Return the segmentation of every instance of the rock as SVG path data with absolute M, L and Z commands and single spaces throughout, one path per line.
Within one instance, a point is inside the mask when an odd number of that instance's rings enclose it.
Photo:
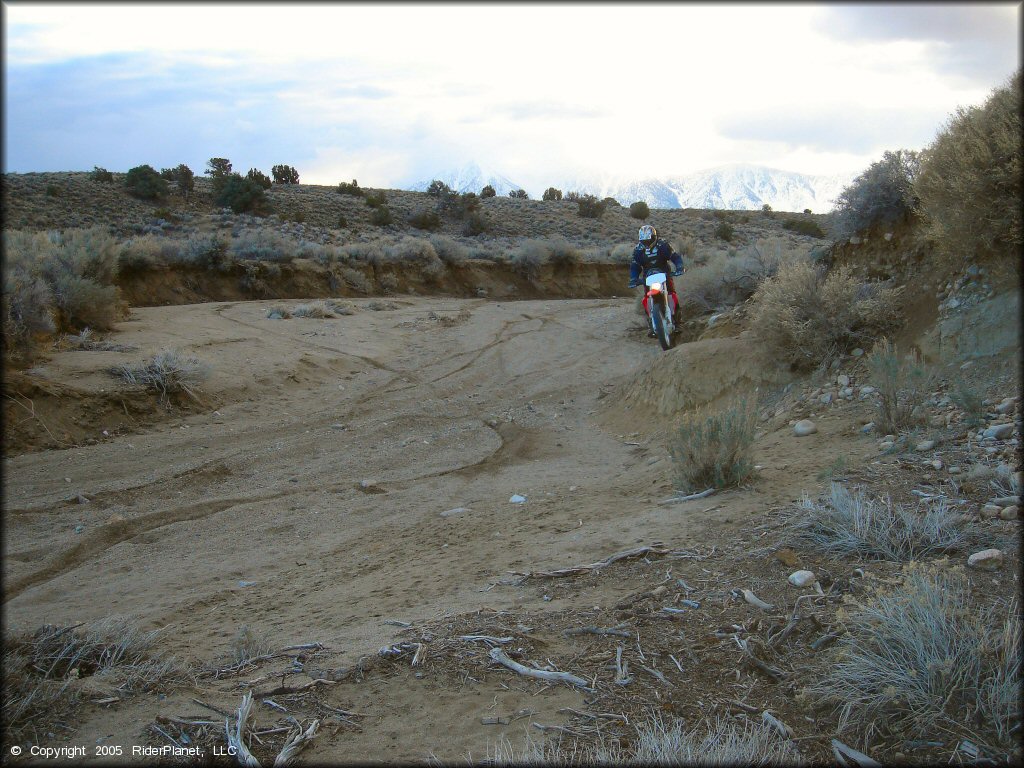
M 1015 405 L 1013 398 L 1007 398 L 994 408 L 995 412 L 1005 415 L 1013 412 Z
M 442 517 L 449 517 L 471 511 L 469 508 L 462 507 L 458 507 L 441 512 L 440 515 Z
M 794 434 L 799 437 L 806 436 L 817 432 L 817 428 L 814 422 L 808 419 L 804 419 L 796 423 L 793 428 Z
M 803 587 L 813 584 L 817 579 L 814 573 L 808 570 L 799 570 L 792 573 L 788 578 L 789 583 L 798 587 Z
M 90 499 L 86 496 L 82 494 L 77 494 L 76 500 L 78 504 L 86 504 L 90 503 Z
M 828 392 L 820 396 L 820 400 L 823 404 L 827 405 L 832 402 L 833 396 L 831 392 Z
M 1001 550 L 994 548 L 977 552 L 971 555 L 968 559 L 968 566 L 973 567 L 987 569 L 993 569 L 998 567 L 1002 562 L 1003 558 L 1003 554 Z
M 521 504 L 527 501 L 526 497 L 518 494 L 515 494 L 510 497 L 509 502 L 515 504 Z
M 836 377 L 836 382 L 839 387 L 844 388 L 848 387 L 850 384 L 850 377 L 844 374 L 842 374 Z
M 796 553 L 791 548 L 784 548 L 775 552 L 775 557 L 784 564 L 790 567 L 796 567 L 799 563 L 799 559 Z
M 980 511 L 980 515 L 982 519 L 989 519 L 997 517 L 1001 511 L 1000 507 L 994 504 L 985 504 Z
M 869 385 L 860 387 L 859 392 L 860 396 L 863 397 L 868 396 L 876 392 L 876 388 Z
M 935 448 L 937 442 L 934 440 L 923 440 L 916 445 L 916 451 L 929 451 Z
M 892 449 L 894 445 L 894 441 L 883 441 L 879 443 L 879 450 L 886 451 Z
M 1000 440 L 1009 438 L 1014 433 L 1014 426 L 1011 422 L 1004 424 L 1000 424 L 989 427 L 983 431 L 983 438 L 992 438 Z
M 1001 507 L 1004 507 L 1018 504 L 1019 498 L 1018 496 L 1005 496 L 992 499 L 990 503 L 994 504 Z
M 846 399 L 852 398 L 854 391 L 852 387 L 848 386 L 841 391 L 841 396 Z
M 936 459 L 932 461 L 931 460 L 930 465 L 936 470 L 941 470 L 944 465 L 941 459 Z
M 81 534 L 85 529 L 85 526 L 81 524 L 75 526 L 74 532 L 77 534 Z
M 117 525 L 126 522 L 126 518 L 118 513 L 114 513 L 106 522 L 107 525 Z
M 852 350 L 851 356 L 856 358 L 860 357 L 864 355 L 864 350 L 858 347 Z
M 368 494 L 383 494 L 387 492 L 384 489 L 378 486 L 374 481 L 368 480 L 362 480 L 357 486 L 358 490 Z
M 1017 505 L 1012 505 L 1001 509 L 997 516 L 1003 520 L 1017 520 L 1019 516 L 1019 509 Z
M 868 434 L 872 432 L 877 428 L 874 422 L 870 422 L 859 428 L 862 433 Z
M 961 468 L 957 466 L 950 466 L 947 470 L 948 474 L 956 475 L 961 473 Z

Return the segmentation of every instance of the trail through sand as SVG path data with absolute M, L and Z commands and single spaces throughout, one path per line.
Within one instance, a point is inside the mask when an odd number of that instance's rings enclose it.
M 734 491 L 709 513 L 706 499 L 667 508 L 656 503 L 673 492 L 664 427 L 652 404 L 618 402 L 639 373 L 681 350 L 663 353 L 644 332 L 630 299 L 500 302 L 402 296 L 378 312 L 382 302 L 354 301 L 355 313 L 330 319 L 268 319 L 268 301 L 135 309 L 116 339 L 140 347 L 137 353 L 70 352 L 53 355 L 42 374 L 92 392 L 119 386 L 102 368 L 176 345 L 215 366 L 201 396 L 220 405 L 89 446 L 24 454 L 5 461 L 5 609 L 8 632 L 129 614 L 147 628 L 166 627 L 162 649 L 199 662 L 223 657 L 241 624 L 269 633 L 275 647 L 316 641 L 339 652 L 339 667 L 394 641 L 397 621 L 415 623 L 482 610 L 559 610 L 568 598 L 510 588 L 510 572 L 548 570 L 594 562 L 625 549 L 662 540 L 676 547 L 704 545 L 742 527 L 751 513 L 792 500 L 832 457 L 817 444 L 769 433 L 772 454 L 755 494 Z M 453 760 L 481 751 L 494 732 L 455 725 L 469 695 L 415 690 L 402 683 L 367 694 L 363 707 L 386 701 L 398 712 L 388 729 L 369 728 L 353 742 L 317 746 L 323 759 L 423 759 L 428 752 Z M 94 713 L 80 728 L 83 739 L 144 726 L 158 709 L 151 703 Z M 563 686 L 527 703 L 572 706 L 581 695 Z M 821 419 L 821 435 L 849 430 L 849 423 Z

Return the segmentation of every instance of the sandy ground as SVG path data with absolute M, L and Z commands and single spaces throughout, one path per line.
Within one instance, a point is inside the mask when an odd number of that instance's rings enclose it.
M 399 621 L 417 626 L 480 615 L 542 618 L 546 612 L 611 604 L 630 591 L 628 582 L 599 581 L 573 592 L 517 585 L 512 574 L 594 563 L 631 547 L 661 542 L 676 549 L 727 547 L 761 511 L 794 501 L 841 452 L 856 461 L 877 452 L 873 441 L 856 441 L 854 415 L 822 416 L 815 438 L 797 441 L 783 422 L 768 427 L 756 450 L 762 468 L 755 488 L 670 506 L 657 504 L 673 492 L 663 410 L 713 401 L 732 388 L 779 385 L 785 377 L 764 378 L 742 339 L 715 339 L 663 353 L 643 330 L 630 299 L 505 302 L 403 297 L 391 299 L 392 310 L 372 311 L 369 301 L 354 301 L 352 315 L 326 319 L 268 320 L 264 301 L 135 309 L 116 335 L 118 343 L 137 345 L 139 352 L 66 352 L 53 355 L 38 374 L 92 393 L 120 386 L 102 368 L 176 345 L 215 365 L 201 396 L 212 405 L 133 433 L 101 437 L 96 445 L 30 453 L 5 460 L 4 614 L 8 633 L 127 614 L 149 629 L 165 627 L 161 650 L 199 664 L 216 664 L 244 623 L 267 635 L 274 648 L 318 641 L 331 655 L 313 660 L 300 682 L 327 677 L 401 639 Z M 518 688 L 513 674 L 476 669 L 469 680 L 422 676 L 405 663 L 399 672 L 349 685 L 332 700 L 337 708 L 362 713 L 361 727 L 319 737 L 303 758 L 345 762 L 481 758 L 500 733 L 480 717 L 531 708 L 533 721 L 563 723 L 559 708 L 583 706 L 584 694 L 567 686 Z M 159 744 L 145 728 L 157 716 L 202 712 L 193 697 L 233 711 L 241 696 L 237 679 L 213 681 L 163 698 L 147 693 L 112 707 L 86 708 L 73 743 Z M 527 718 L 500 730 L 522 734 Z

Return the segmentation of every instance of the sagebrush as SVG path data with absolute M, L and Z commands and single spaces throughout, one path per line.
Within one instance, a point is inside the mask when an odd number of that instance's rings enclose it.
M 757 405 L 755 396 L 748 395 L 735 398 L 718 410 L 701 409 L 683 418 L 669 446 L 677 487 L 684 492 L 698 492 L 710 488 L 723 488 L 739 485 L 753 474 L 752 445 L 754 440 L 757 416 Z

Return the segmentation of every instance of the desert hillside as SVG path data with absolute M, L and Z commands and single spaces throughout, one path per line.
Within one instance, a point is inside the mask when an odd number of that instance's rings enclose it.
M 653 209 L 645 219 L 610 203 L 594 218 L 577 202 L 273 184 L 258 215 L 219 206 L 210 179 L 198 177 L 192 193 L 145 201 L 126 192 L 123 174 L 5 174 L 4 568 L 4 715 L 6 744 L 88 747 L 83 761 L 136 763 L 143 748 L 176 748 L 171 762 L 234 765 L 247 754 L 266 766 L 283 753 L 301 764 L 651 760 L 663 755 L 720 756 L 728 763 L 1020 762 L 1020 259 L 981 248 L 953 259 L 914 210 L 844 233 L 848 221 L 812 213 Z M 682 254 L 681 319 L 672 348 L 662 352 L 626 283 L 636 228 L 647 220 Z

